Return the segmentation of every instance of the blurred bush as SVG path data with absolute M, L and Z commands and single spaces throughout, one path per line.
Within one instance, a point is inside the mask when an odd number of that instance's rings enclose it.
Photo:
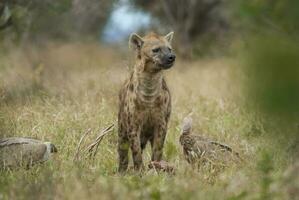
M 256 102 L 263 109 L 268 112 L 280 114 L 286 114 L 288 115 L 299 114 L 299 48 L 297 44 L 285 37 L 269 35 L 255 36 L 247 46 L 248 52 L 245 53 L 246 68 L 245 69 L 248 76 L 248 82 L 246 84 L 249 88 L 248 100 Z
M 236 0 L 234 4 L 236 9 L 238 12 L 238 22 L 243 24 L 243 28 L 246 27 L 245 31 L 251 30 L 251 33 L 270 32 L 274 32 L 282 34 L 287 34 L 290 36 L 294 36 L 298 33 L 299 29 L 298 18 L 299 20 L 299 1 L 295 0 L 256 0 L 252 1 L 240 0 Z
M 299 49 L 298 45 L 299 19 L 299 2 L 295 0 L 269 0 L 249 1 L 243 0 L 234 2 L 237 10 L 238 26 L 242 33 L 245 46 L 241 51 L 243 55 L 243 68 L 247 77 L 244 85 L 246 93 L 246 100 L 248 104 L 255 106 L 256 110 L 273 117 L 278 117 L 279 121 L 275 125 L 280 128 L 286 125 L 295 127 L 298 122 L 299 112 Z M 283 121 L 288 123 L 281 123 Z M 286 133 L 282 133 L 284 136 Z

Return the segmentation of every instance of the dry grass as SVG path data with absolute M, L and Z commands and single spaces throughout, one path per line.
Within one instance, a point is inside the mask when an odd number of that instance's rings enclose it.
M 91 128 L 87 142 L 91 143 L 99 131 L 116 120 L 117 114 L 118 89 L 128 73 L 126 54 L 92 44 L 76 44 L 50 44 L 42 48 L 14 49 L 5 55 L 1 55 L 0 72 L 0 133 L 2 137 L 15 136 L 28 136 L 53 142 L 58 148 L 59 152 L 52 162 L 37 166 L 30 170 L 24 170 L 0 172 L 0 199 L 138 199 L 254 199 L 272 195 L 268 188 L 256 182 L 264 181 L 262 174 L 273 178 L 279 171 L 279 167 L 269 174 L 257 169 L 257 162 L 262 166 L 268 164 L 263 159 L 261 147 L 268 147 L 273 144 L 258 135 L 265 131 L 255 115 L 246 111 L 241 105 L 242 100 L 241 89 L 238 77 L 237 63 L 229 59 L 204 60 L 189 62 L 178 61 L 175 67 L 165 73 L 173 96 L 173 109 L 165 146 L 165 159 L 175 165 L 176 175 L 161 174 L 151 171 L 136 175 L 132 170 L 125 177 L 117 174 L 117 157 L 116 148 L 117 138 L 116 129 L 103 139 L 95 159 L 74 163 L 73 159 L 80 137 Z M 203 167 L 199 170 L 194 170 L 184 161 L 179 141 L 180 124 L 183 117 L 191 111 L 194 113 L 194 128 L 197 133 L 229 145 L 241 154 L 246 162 L 233 164 L 224 169 L 220 167 L 208 168 Z M 272 159 L 275 166 L 289 161 L 277 153 Z M 149 148 L 145 153 L 145 163 L 149 162 L 150 154 Z

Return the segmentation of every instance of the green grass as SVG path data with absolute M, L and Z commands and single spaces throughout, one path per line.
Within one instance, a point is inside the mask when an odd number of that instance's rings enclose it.
M 267 135 L 276 129 L 267 127 L 259 115 L 245 108 L 241 90 L 238 64 L 229 59 L 221 59 L 186 62 L 178 61 L 175 67 L 165 73 L 172 94 L 173 108 L 164 150 L 165 159 L 175 166 L 177 172 L 173 175 L 151 171 L 145 171 L 140 174 L 130 170 L 127 175 L 122 176 L 117 173 L 117 128 L 102 141 L 95 160 L 84 159 L 74 164 L 73 159 L 79 139 L 86 130 L 92 130 L 86 141 L 91 142 L 99 130 L 116 121 L 117 115 L 118 89 L 128 74 L 126 67 L 127 63 L 125 54 L 89 44 L 52 44 L 38 52 L 35 48 L 12 50 L 7 54 L 1 56 L 0 71 L 0 133 L 2 137 L 17 136 L 28 136 L 52 142 L 58 147 L 59 153 L 49 162 L 35 166 L 31 170 L 0 171 L 0 199 L 232 199 L 277 199 L 286 198 L 288 194 L 279 184 L 283 181 L 283 171 L 293 158 L 283 140 L 278 144 Z M 195 171 L 184 159 L 179 141 L 181 120 L 192 110 L 194 114 L 194 132 L 227 144 L 240 153 L 245 162 L 233 163 L 225 168 L 201 168 Z M 144 154 L 145 164 L 150 160 L 149 147 Z M 295 131 L 291 126 L 286 132 Z

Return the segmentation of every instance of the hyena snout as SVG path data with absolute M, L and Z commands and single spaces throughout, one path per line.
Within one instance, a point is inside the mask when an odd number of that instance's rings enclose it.
M 164 69 L 168 69 L 173 66 L 174 62 L 175 62 L 176 56 L 174 53 L 168 53 L 168 54 L 164 56 L 163 63 L 163 67 Z
M 174 62 L 176 57 L 174 53 L 173 55 L 172 53 L 168 55 L 168 61 L 169 63 L 173 63 Z

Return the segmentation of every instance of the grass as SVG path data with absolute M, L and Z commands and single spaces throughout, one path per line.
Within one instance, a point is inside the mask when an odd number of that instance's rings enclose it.
M 72 161 L 80 138 L 86 130 L 91 129 L 87 142 L 95 138 L 97 132 L 116 120 L 117 116 L 118 89 L 128 74 L 127 66 L 133 61 L 127 61 L 127 53 L 91 44 L 49 44 L 42 48 L 32 47 L 13 49 L 0 56 L 0 137 L 19 136 L 31 137 L 53 142 L 59 148 L 59 153 L 49 162 L 35 166 L 31 170 L 0 171 L 0 199 L 196 199 L 279 199 L 289 197 L 288 190 L 279 185 L 284 181 L 283 171 L 291 163 L 293 158 L 281 139 L 280 146 L 267 135 L 276 129 L 265 126 L 262 119 L 254 112 L 249 112 L 244 105 L 241 83 L 242 75 L 238 67 L 239 63 L 228 58 L 206 59 L 189 62 L 178 61 L 175 67 L 165 73 L 167 81 L 172 93 L 173 108 L 164 150 L 165 159 L 175 165 L 176 175 L 146 171 L 139 175 L 130 170 L 127 175 L 121 176 L 117 173 L 117 129 L 105 137 L 101 144 L 95 160 L 85 159 L 78 163 Z M 240 153 L 245 161 L 241 163 L 233 163 L 225 168 L 203 168 L 194 171 L 184 159 L 179 141 L 181 121 L 190 111 L 194 111 L 194 132 L 227 144 Z M 146 164 L 150 158 L 150 148 L 144 154 Z M 292 127 L 283 131 L 293 131 Z

